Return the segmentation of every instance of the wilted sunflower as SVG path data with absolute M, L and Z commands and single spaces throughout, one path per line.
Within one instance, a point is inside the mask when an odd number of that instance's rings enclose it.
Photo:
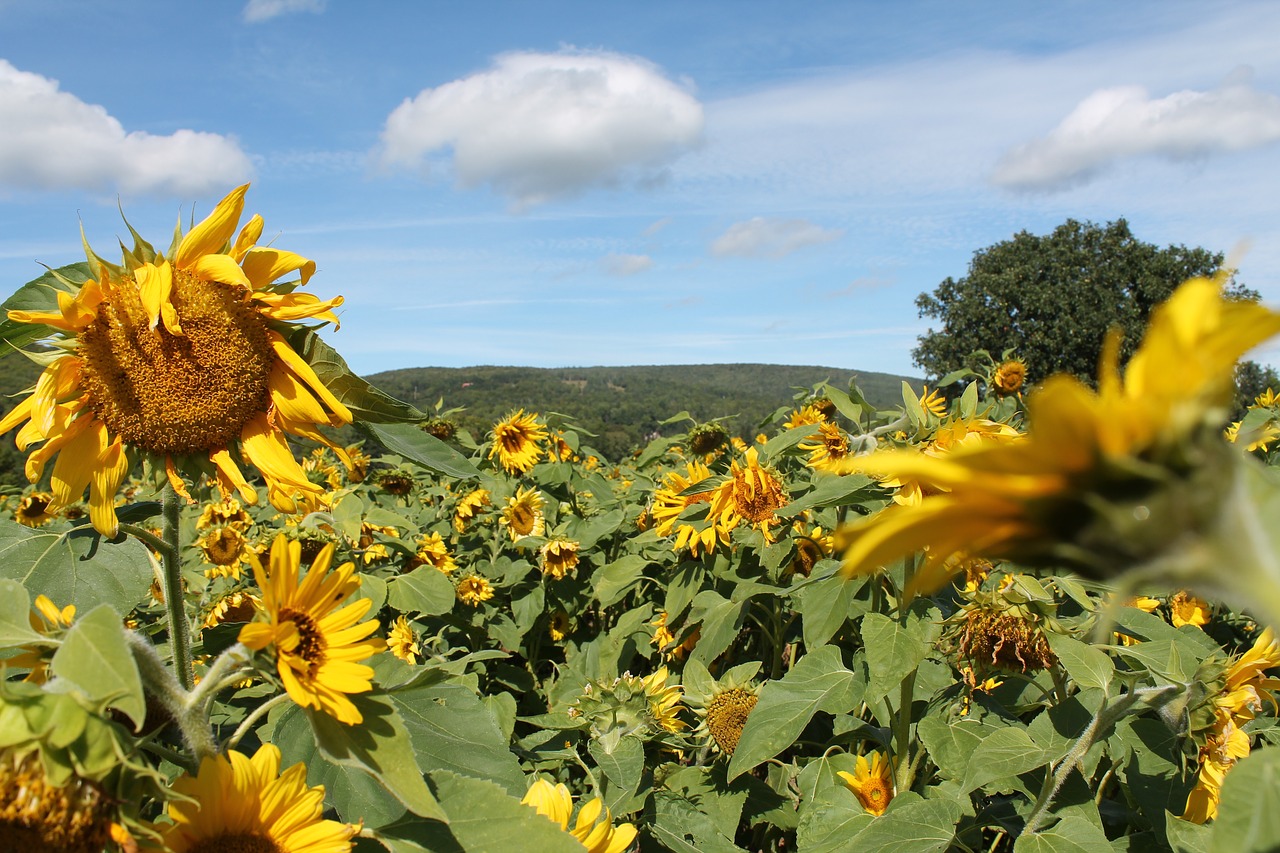
M 386 648 L 383 639 L 369 636 L 379 629 L 377 620 L 359 621 L 372 607 L 371 599 L 362 599 L 337 609 L 361 585 L 353 564 L 348 562 L 329 573 L 335 546 L 326 544 L 309 568 L 305 578 L 299 583 L 300 544 L 281 535 L 276 537 L 270 552 L 269 571 L 265 571 L 259 561 L 252 559 L 255 577 L 262 592 L 263 608 L 268 621 L 248 624 L 241 629 L 238 640 L 256 651 L 274 645 L 279 675 L 289 696 L 300 706 L 319 709 L 348 725 L 360 723 L 363 716 L 347 696 L 370 691 L 373 669 L 359 662 Z
M 502 509 L 499 525 L 505 527 L 512 542 L 517 543 L 530 536 L 542 536 L 545 529 L 545 518 L 542 511 L 544 503 L 541 493 L 537 489 L 520 487 L 514 497 L 508 498 L 506 507 Z
M 454 558 L 449 554 L 447 545 L 438 531 L 427 534 L 421 534 L 417 539 L 418 548 L 414 559 L 417 564 L 430 564 L 443 573 L 449 574 L 457 567 Z
M 997 396 L 1021 395 L 1021 389 L 1024 383 L 1027 369 L 1025 363 L 1018 359 L 1009 359 L 1000 363 L 996 368 L 992 376 L 993 390 Z
M 559 581 L 575 569 L 579 561 L 579 542 L 560 538 L 556 538 L 545 543 L 540 550 L 541 565 L 543 574 Z
M 402 614 L 396 619 L 388 636 L 387 645 L 390 652 L 398 658 L 412 665 L 417 664 L 417 659 L 421 654 L 421 649 L 414 632 L 408 623 L 407 617 Z
M 761 466 L 757 450 L 753 447 L 746 452 L 744 465 L 735 460 L 731 463 L 729 479 L 717 489 L 712 498 L 710 514 L 719 518 L 724 529 L 733 529 L 741 523 L 760 530 L 768 543 L 773 541 L 771 528 L 781 522 L 775 512 L 789 502 L 784 485 L 769 467 Z
M 689 448 L 694 454 L 703 455 L 711 454 L 720 449 L 728 442 L 729 438 L 728 432 L 724 426 L 717 422 L 709 422 L 698 425 L 688 432 Z
M 832 473 L 841 473 L 843 468 L 841 463 L 851 455 L 851 447 L 848 437 L 840 427 L 833 423 L 822 423 L 819 428 L 819 433 L 799 443 L 799 449 L 810 454 L 806 464 L 817 471 Z
M 324 786 L 308 787 L 306 764 L 299 763 L 280 773 L 281 751 L 273 745 L 263 744 L 252 758 L 232 749 L 226 754 L 203 758 L 197 776 L 183 775 L 172 784 L 173 791 L 183 797 L 171 799 L 166 810 L 173 824 L 157 824 L 153 827 L 162 834 L 166 849 L 175 853 L 330 853 L 347 853 L 359 827 L 324 819 Z
M 14 513 L 14 519 L 25 526 L 34 528 L 43 526 L 57 517 L 57 513 L 48 509 L 53 501 L 53 495 L 46 492 L 32 492 L 21 499 Z
M 469 493 L 459 500 L 454 509 L 453 526 L 458 533 L 464 533 L 468 523 L 477 516 L 482 507 L 490 506 L 491 500 L 489 490 L 482 488 L 477 488 Z
M 456 587 L 456 596 L 458 600 L 473 607 L 477 607 L 494 596 L 494 588 L 489 580 L 479 575 L 469 575 L 460 579 Z
M 573 829 L 569 830 L 569 822 L 573 808 L 572 798 L 566 786 L 561 783 L 553 785 L 545 779 L 540 778 L 535 781 L 521 801 L 557 824 L 585 847 L 588 853 L 621 853 L 629 848 L 636 836 L 637 830 L 632 824 L 624 823 L 614 827 L 612 823 L 612 816 L 599 797 L 581 807 Z
M 229 526 L 209 529 L 194 544 L 201 550 L 204 560 L 211 565 L 204 570 L 206 578 L 223 577 L 240 579 L 242 559 L 245 552 L 246 540 L 239 527 Z
M 188 463 L 199 458 L 211 463 L 223 491 L 235 488 L 246 503 L 257 503 L 257 491 L 247 483 L 232 450 L 263 474 L 271 503 L 283 512 L 317 508 L 324 490 L 309 481 L 288 446 L 287 433 L 327 442 L 316 426 L 350 424 L 352 417 L 276 327 L 311 318 L 338 323 L 333 311 L 343 299 L 321 300 L 293 289 L 310 279 L 316 264 L 291 252 L 255 246 L 264 224 L 256 215 L 235 235 L 248 184 L 228 194 L 207 218 L 176 240 L 167 258 L 135 234 L 135 248 L 124 251 L 123 266 L 110 264 L 85 247 L 92 277 L 78 286 L 64 279 L 56 311 L 10 311 L 11 321 L 49 326 L 61 333 L 52 344 L 66 352 L 48 364 L 32 392 L 0 422 L 0 433 L 27 422 L 16 438 L 19 449 L 43 442 L 27 459 L 27 478 L 39 482 L 45 464 L 57 454 L 52 476 L 53 510 L 69 505 L 90 489 L 90 516 L 96 530 L 113 537 L 118 529 L 113 499 L 129 468 L 126 451 L 149 455 L 161 463 L 176 491 L 187 494 L 180 471 L 196 472 Z M 291 272 L 297 280 L 276 283 Z
M 890 763 L 884 755 L 874 750 L 866 756 L 858 755 L 854 774 L 843 771 L 837 773 L 846 787 L 852 792 L 866 811 L 873 815 L 878 816 L 884 813 L 894 795 L 893 771 Z
M 548 439 L 546 427 L 539 423 L 535 413 L 525 414 L 523 409 L 518 409 L 493 426 L 492 443 L 488 456 L 491 460 L 496 456 L 502 467 L 509 473 L 526 473 L 537 463 L 543 452 L 537 443 Z
M 1127 575 L 1137 581 L 1169 580 L 1215 598 L 1230 598 L 1246 608 L 1261 608 L 1269 622 L 1280 625 L 1280 576 L 1274 555 L 1251 551 L 1258 539 L 1247 532 L 1259 520 L 1248 493 L 1252 462 L 1222 441 L 1220 430 L 1233 390 L 1234 363 L 1245 352 L 1280 331 L 1280 314 L 1254 302 L 1224 298 L 1222 276 L 1189 280 L 1153 312 L 1143 341 L 1121 377 L 1118 367 L 1120 333 L 1107 336 L 1097 393 L 1066 374 L 1051 377 L 1029 397 L 1027 439 L 934 456 L 891 450 L 856 459 L 853 468 L 875 476 L 918 480 L 927 491 L 919 506 L 894 506 L 840 531 L 847 574 L 868 573 L 912 552 L 928 549 L 912 590 L 934 591 L 946 582 L 955 553 L 1071 567 L 1101 579 Z M 1225 558 L 1233 571 L 1221 570 Z

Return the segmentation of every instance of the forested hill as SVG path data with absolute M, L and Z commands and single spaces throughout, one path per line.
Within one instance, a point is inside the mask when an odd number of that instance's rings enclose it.
M 587 442 L 614 460 L 643 442 L 645 436 L 661 431 L 660 422 L 684 410 L 700 421 L 734 415 L 727 425 L 732 435 L 755 436 L 759 423 L 780 407 L 792 404 L 797 388 L 807 388 L 824 381 L 845 390 L 853 377 L 870 403 L 884 409 L 901 404 L 901 382 L 905 378 L 919 391 L 920 379 L 828 367 L 755 364 L 719 364 L 539 369 L 520 367 L 417 368 L 384 372 L 367 377 L 374 385 L 429 412 L 441 398 L 445 408 L 465 407 L 454 419 L 480 441 L 493 423 L 516 408 L 571 415 L 581 427 L 597 435 Z

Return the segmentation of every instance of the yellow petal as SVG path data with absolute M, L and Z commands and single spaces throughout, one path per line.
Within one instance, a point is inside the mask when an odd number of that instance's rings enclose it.
M 242 268 L 254 290 L 261 290 L 288 273 L 300 271 L 301 284 L 305 285 L 317 269 L 315 262 L 292 252 L 267 248 L 254 248 L 249 250 L 243 259 Z
M 179 269 L 190 270 L 200 257 L 222 252 L 235 230 L 243 210 L 244 199 L 249 183 L 235 189 L 220 201 L 210 215 L 192 229 L 183 239 L 176 250 L 173 262 Z
M 334 414 L 335 421 L 331 419 L 331 425 L 350 424 L 353 419 L 350 410 L 335 397 L 298 353 L 294 351 L 279 333 L 270 330 L 269 336 L 274 351 L 284 364 L 315 393 Z
M 242 269 L 231 256 L 223 254 L 209 254 L 199 257 L 187 270 L 197 277 L 207 281 L 219 282 L 225 284 L 235 284 L 249 287 L 249 282 Z
M 165 327 L 171 334 L 178 335 L 182 334 L 176 312 L 172 304 L 172 296 L 173 286 L 171 265 L 162 258 L 159 265 L 145 264 L 137 268 L 133 273 L 139 289 L 139 297 L 146 312 L 152 329 L 156 329 L 163 314 Z
M 254 214 L 241 230 L 233 246 L 230 254 L 238 263 L 242 261 L 249 250 L 253 248 L 261 236 L 264 225 L 264 221 L 261 215 Z

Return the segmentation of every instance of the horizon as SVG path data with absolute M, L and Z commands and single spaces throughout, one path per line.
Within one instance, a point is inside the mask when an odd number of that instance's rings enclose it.
M 1043 235 L 1070 218 L 1103 224 L 1124 217 L 1140 241 L 1224 251 L 1266 303 L 1280 303 L 1280 225 L 1272 212 L 1280 181 L 1279 6 L 1262 2 L 1072 2 L 1008 10 L 1004 4 L 821 2 L 787 10 L 759 2 L 602 7 L 577 1 L 502 8 L 356 5 L 336 0 L 263 0 L 192 7 L 137 0 L 90 8 L 67 0 L 28 5 L 0 0 L 5 49 L 0 52 L 0 266 L 11 292 L 43 270 L 82 259 L 79 228 L 107 260 L 125 229 L 116 204 L 146 239 L 166 246 L 176 217 L 200 220 L 232 186 L 252 181 L 244 215 L 263 214 L 264 240 L 317 261 L 311 293 L 345 296 L 341 329 L 322 333 L 359 375 L 430 366 L 618 367 L 699 364 L 860 365 L 856 371 L 918 376 L 910 351 L 931 324 L 917 315 L 915 297 L 965 273 L 975 252 L 1024 230 Z M 1250 357 L 1280 363 L 1280 343 Z

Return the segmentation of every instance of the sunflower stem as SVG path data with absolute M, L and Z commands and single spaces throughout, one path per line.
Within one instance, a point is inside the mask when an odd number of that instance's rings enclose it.
M 249 660 L 250 652 L 243 644 L 235 643 L 218 656 L 205 674 L 200 683 L 193 688 L 188 695 L 187 702 L 190 707 L 206 710 L 217 694 L 231 681 L 238 680 L 240 671 Z
M 277 706 L 289 701 L 290 697 L 287 693 L 280 693 L 255 708 L 248 714 L 225 744 L 225 748 L 230 749 L 235 748 L 244 736 L 248 733 L 259 720 Z
M 133 536 L 141 541 L 149 547 L 163 555 L 168 553 L 170 549 L 169 543 L 162 538 L 139 526 L 126 523 L 119 523 L 119 530 Z
M 163 538 L 167 547 L 162 552 L 164 573 L 165 601 L 174 666 L 178 681 L 185 690 L 191 690 L 194 685 L 191 644 L 191 629 L 186 613 L 182 579 L 179 535 L 180 499 L 172 485 L 167 482 L 162 491 Z
M 164 708 L 178 728 L 193 757 L 190 768 L 195 768 L 204 757 L 216 755 L 219 750 L 205 709 L 198 704 L 192 702 L 193 694 L 179 684 L 172 671 L 165 666 L 151 642 L 135 632 L 126 630 L 126 636 L 146 693 L 156 699 Z

